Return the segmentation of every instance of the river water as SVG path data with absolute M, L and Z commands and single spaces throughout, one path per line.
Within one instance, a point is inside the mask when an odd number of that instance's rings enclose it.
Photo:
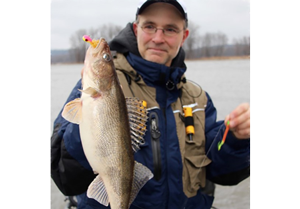
M 188 79 L 198 83 L 205 91 L 209 93 L 218 112 L 218 120 L 222 120 L 237 106 L 241 103 L 246 102 L 250 103 L 250 59 L 243 59 L 241 60 L 218 60 L 196 61 L 186 61 L 187 69 L 188 69 L 186 73 Z M 53 122 L 57 116 L 62 107 L 74 86 L 80 77 L 80 72 L 84 64 L 70 64 L 68 65 L 62 64 L 60 65 L 51 65 L 51 131 L 53 126 Z M 214 206 L 219 209 L 250 209 L 250 177 L 236 186 L 222 186 L 216 185 Z M 51 209 L 63 209 L 65 206 L 64 197 L 51 179 Z

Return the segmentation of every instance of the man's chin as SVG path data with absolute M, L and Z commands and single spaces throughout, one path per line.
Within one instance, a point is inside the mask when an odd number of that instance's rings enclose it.
M 154 62 L 156 63 L 165 65 L 166 63 L 166 59 L 158 55 L 150 55 L 152 56 L 147 56 L 145 59 L 149 61 Z

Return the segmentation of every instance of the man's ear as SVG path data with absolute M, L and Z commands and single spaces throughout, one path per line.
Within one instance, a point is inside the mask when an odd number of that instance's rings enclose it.
M 138 27 L 136 22 L 134 22 L 133 25 L 133 30 L 136 37 L 137 35 L 137 27 Z
M 181 47 L 184 43 L 189 34 L 189 29 L 185 29 L 185 31 L 183 33 L 183 37 L 181 45 Z

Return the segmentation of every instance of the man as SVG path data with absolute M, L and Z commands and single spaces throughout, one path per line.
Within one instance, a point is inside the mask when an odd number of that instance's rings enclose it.
M 146 166 L 153 172 L 154 176 L 141 190 L 130 207 L 132 209 L 182 209 L 207 209 L 212 207 L 213 197 L 200 192 L 205 187 L 206 179 L 221 185 L 236 185 L 250 175 L 250 109 L 249 104 L 241 104 L 228 115 L 225 120 L 216 122 L 216 110 L 208 94 L 203 90 L 187 81 L 184 75 L 186 68 L 184 61 L 185 55 L 181 47 L 189 34 L 186 9 L 182 1 L 153 1 L 149 0 L 141 3 L 138 8 L 135 22 L 127 25 L 110 43 L 111 50 L 117 51 L 114 61 L 120 82 L 126 97 L 135 97 L 147 101 L 149 111 L 145 144 L 140 146 L 140 150 L 135 153 L 135 160 Z M 78 208 L 107 208 L 94 200 L 86 197 L 86 189 L 95 177 L 91 168 L 84 155 L 80 139 L 78 125 L 70 123 L 62 118 L 60 113 L 54 123 L 54 129 L 51 141 L 51 175 L 58 188 L 66 195 L 77 195 Z M 193 115 L 195 134 L 190 138 L 186 135 L 183 106 L 193 106 Z M 229 119 L 231 128 L 222 149 L 218 151 L 218 142 L 222 140 L 226 123 Z M 80 96 L 81 81 L 79 81 L 71 93 L 67 101 L 68 102 Z

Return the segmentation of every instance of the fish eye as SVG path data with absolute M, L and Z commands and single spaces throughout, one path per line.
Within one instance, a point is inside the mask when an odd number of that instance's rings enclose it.
M 104 54 L 103 55 L 103 59 L 107 61 L 110 61 L 111 59 L 110 55 L 106 53 Z

